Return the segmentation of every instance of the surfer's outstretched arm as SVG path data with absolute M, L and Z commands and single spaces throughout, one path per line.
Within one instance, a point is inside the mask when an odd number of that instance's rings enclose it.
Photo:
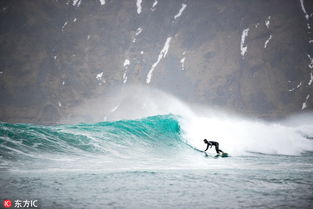
M 207 144 L 207 147 L 204 151 L 204 152 L 207 151 L 210 145 L 211 144 Z

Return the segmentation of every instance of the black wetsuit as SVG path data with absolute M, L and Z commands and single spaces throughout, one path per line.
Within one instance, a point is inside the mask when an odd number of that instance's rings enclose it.
M 207 148 L 203 151 L 207 151 L 209 147 L 212 148 L 210 147 L 215 146 L 215 149 L 218 155 L 221 151 L 223 154 L 223 151 L 219 149 L 219 143 L 214 141 L 207 141 Z

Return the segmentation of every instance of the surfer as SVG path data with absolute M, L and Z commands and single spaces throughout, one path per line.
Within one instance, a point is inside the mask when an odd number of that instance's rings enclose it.
M 206 139 L 204 139 L 204 143 L 208 144 L 207 145 L 207 147 L 204 151 L 204 152 L 208 150 L 208 148 L 212 148 L 212 146 L 215 146 L 215 151 L 216 149 L 217 154 L 224 153 L 223 151 L 219 149 L 219 143 L 214 141 L 209 141 Z

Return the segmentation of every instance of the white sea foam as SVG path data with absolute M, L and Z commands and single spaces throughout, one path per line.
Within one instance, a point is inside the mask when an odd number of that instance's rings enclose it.
M 277 121 L 269 122 L 257 119 L 250 119 L 228 113 L 222 110 L 216 110 L 209 107 L 202 107 L 190 106 L 174 97 L 159 91 L 153 91 L 150 95 L 157 98 L 150 98 L 149 93 L 142 94 L 145 98 L 145 107 L 147 111 L 155 110 L 150 115 L 166 114 L 170 113 L 178 115 L 182 118 L 179 119 L 182 130 L 182 135 L 188 144 L 198 149 L 205 150 L 204 138 L 212 140 L 219 141 L 221 149 L 234 155 L 246 155 L 252 152 L 271 154 L 296 155 L 308 150 L 313 151 L 313 141 L 304 137 L 304 135 L 313 136 L 313 114 L 301 115 L 282 121 Z M 209 152 L 215 152 L 212 148 Z M 309 117 L 305 120 L 303 119 Z
M 102 115 L 107 115 L 109 121 L 116 120 L 137 119 L 150 116 L 170 114 L 177 115 L 181 129 L 181 134 L 186 143 L 200 150 L 205 150 L 205 145 L 203 139 L 218 141 L 222 150 L 229 153 L 233 156 L 244 155 L 249 155 L 253 152 L 268 154 L 298 155 L 306 151 L 313 151 L 313 141 L 304 136 L 313 136 L 313 114 L 308 112 L 288 118 L 284 120 L 268 122 L 263 120 L 246 118 L 232 114 L 223 110 L 219 110 L 213 109 L 207 106 L 201 107 L 193 105 L 189 105 L 174 97 L 162 91 L 144 86 L 129 86 L 129 88 L 125 88 L 119 93 L 114 91 L 114 105 L 111 104 L 107 109 L 107 112 L 98 116 L 104 105 L 106 100 L 89 102 L 85 108 L 79 108 L 80 113 L 86 108 L 91 112 L 85 113 L 92 117 L 99 117 L 99 121 L 103 119 Z M 209 152 L 214 153 L 214 149 L 210 149 Z M 99 108 L 94 108 L 93 105 Z
M 183 122 L 184 136 L 189 144 L 203 151 L 205 147 L 202 140 L 205 138 L 212 140 L 219 141 L 221 149 L 234 155 L 248 154 L 250 152 L 255 152 L 269 154 L 275 154 L 296 155 L 308 150 L 313 150 L 313 142 L 307 139 L 300 134 L 301 130 L 301 127 L 292 127 L 285 125 L 281 122 L 272 122 L 272 123 L 259 120 L 252 120 L 216 114 L 212 115 L 196 117 Z M 309 126 L 313 129 L 312 122 Z

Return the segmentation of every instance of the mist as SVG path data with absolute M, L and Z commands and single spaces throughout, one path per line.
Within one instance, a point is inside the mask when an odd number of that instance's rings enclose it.
M 228 110 L 213 108 L 206 106 L 194 104 L 189 104 L 167 93 L 157 89 L 139 85 L 133 85 L 126 88 L 122 88 L 114 90 L 107 95 L 87 101 L 84 105 L 77 107 L 73 113 L 73 118 L 68 118 L 63 121 L 74 123 L 81 122 L 88 123 L 93 122 L 127 120 L 139 119 L 151 116 L 172 114 L 178 117 L 182 130 L 182 135 L 185 141 L 192 146 L 200 150 L 205 150 L 204 138 L 219 142 L 222 150 L 225 150 L 233 155 L 245 155 L 253 153 L 275 154 L 286 155 L 299 155 L 307 151 L 313 151 L 313 141 L 309 138 L 313 136 L 313 114 L 309 113 L 290 116 L 284 119 L 268 121 L 236 114 Z M 109 96 L 111 102 L 110 105 L 105 102 Z

